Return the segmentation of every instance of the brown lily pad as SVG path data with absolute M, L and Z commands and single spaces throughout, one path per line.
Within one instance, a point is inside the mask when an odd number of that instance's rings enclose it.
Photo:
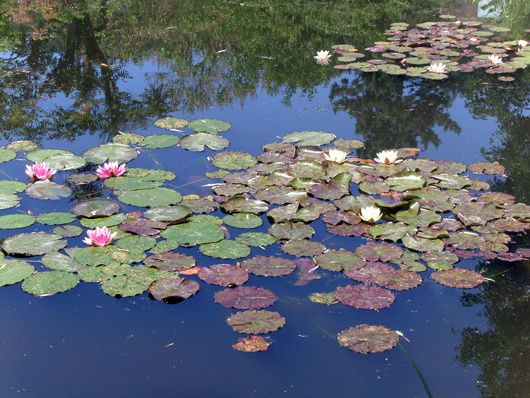
M 233 330 L 240 333 L 257 334 L 273 332 L 284 326 L 286 322 L 284 317 L 282 317 L 279 313 L 265 310 L 252 310 L 248 311 L 244 311 L 238 312 L 228 318 L 227 323 L 231 326 Z
M 361 285 L 349 285 L 337 288 L 334 293 L 336 297 L 342 304 L 360 309 L 368 309 L 377 310 L 388 307 L 394 302 L 395 296 L 388 290 L 376 287 Z
M 414 288 L 421 284 L 422 278 L 417 273 L 401 269 L 398 270 L 386 264 L 378 262 L 368 262 L 362 268 L 347 270 L 344 272 L 346 276 L 354 280 L 365 283 L 371 283 L 391 289 L 396 290 L 406 290 Z
M 399 341 L 399 335 L 394 331 L 382 326 L 362 324 L 355 327 L 348 328 L 339 334 L 337 338 L 340 346 L 350 349 L 352 351 L 365 354 L 379 352 L 383 352 L 391 349 L 396 346 Z
M 484 282 L 483 276 L 479 273 L 461 268 L 453 268 L 445 271 L 440 271 L 434 272 L 430 275 L 435 281 L 446 286 L 457 288 L 474 288 L 478 286 Z
M 240 285 L 244 284 L 249 278 L 247 271 L 242 268 L 227 264 L 219 264 L 208 267 L 203 267 L 199 270 L 198 277 L 202 280 L 209 284 L 227 287 L 229 286 Z
M 156 300 L 162 301 L 173 298 L 182 299 L 186 299 L 192 296 L 200 289 L 199 284 L 195 281 L 178 277 L 169 277 L 171 278 L 166 278 L 156 281 L 149 287 L 149 291 Z
M 180 272 L 186 269 L 189 269 L 194 267 L 196 263 L 195 258 L 191 256 L 180 253 L 170 252 L 153 255 L 145 259 L 144 262 L 145 266 L 150 267 L 156 268 L 162 271 L 173 272 Z
M 255 256 L 242 262 L 241 267 L 245 269 L 250 273 L 261 276 L 271 276 L 273 277 L 289 275 L 296 269 L 296 264 L 292 261 L 287 259 L 269 256 Z
M 227 289 L 217 292 L 214 297 L 216 302 L 228 308 L 234 308 L 244 310 L 249 310 L 263 308 L 270 306 L 276 301 L 276 295 L 270 290 L 263 288 L 251 286 L 239 286 L 239 287 Z

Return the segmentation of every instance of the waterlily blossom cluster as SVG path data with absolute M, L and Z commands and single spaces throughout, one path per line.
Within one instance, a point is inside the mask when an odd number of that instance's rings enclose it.
M 322 51 L 318 51 L 314 58 L 318 64 L 324 65 L 329 63 L 330 57 L 331 59 L 331 54 L 326 50 L 320 50 Z
M 51 168 L 47 163 L 43 162 L 37 162 L 32 165 L 26 165 L 25 173 L 33 180 L 40 180 L 42 181 L 49 180 L 53 177 L 57 170 Z
M 427 68 L 428 71 L 434 73 L 447 73 L 446 65 L 442 63 L 431 63 Z
M 118 164 L 118 162 L 108 162 L 97 168 L 96 173 L 100 179 L 106 179 L 112 177 L 117 177 L 123 175 L 125 172 L 126 168 L 125 164 Z
M 494 54 L 493 54 L 488 57 L 488 61 L 489 61 L 494 65 L 499 65 L 503 63 L 503 62 L 502 58 Z
M 84 243 L 91 246 L 106 246 L 112 243 L 112 241 L 116 236 L 116 232 L 113 233 L 109 228 L 105 227 L 97 227 L 87 231 L 87 237 L 83 239 Z
M 333 148 L 328 151 L 329 152 L 324 154 L 325 159 L 332 162 L 338 163 L 342 163 L 346 160 L 347 152 L 345 152 L 339 149 L 333 149 Z
M 376 206 L 367 206 L 360 209 L 360 216 L 363 221 L 367 222 L 372 223 L 376 222 L 381 219 L 382 215 L 382 213 L 380 209 Z
M 386 150 L 379 152 L 376 154 L 376 158 L 374 158 L 375 162 L 383 164 L 392 164 L 401 162 L 402 160 L 398 158 L 398 152 L 394 150 Z

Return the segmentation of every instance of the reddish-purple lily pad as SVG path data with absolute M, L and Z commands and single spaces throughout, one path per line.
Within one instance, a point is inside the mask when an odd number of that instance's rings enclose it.
M 406 290 L 414 288 L 421 284 L 422 280 L 421 276 L 414 272 L 408 271 L 402 269 L 398 270 L 386 264 L 378 262 L 369 262 L 362 267 L 355 269 L 351 269 L 344 272 L 346 276 L 354 280 L 365 283 L 371 283 L 391 289 L 396 290 Z
M 228 308 L 234 308 L 244 310 L 249 310 L 263 308 L 270 306 L 276 301 L 276 295 L 270 290 L 263 288 L 251 286 L 240 286 L 235 288 L 231 288 L 220 291 L 215 294 L 214 298 L 216 302 Z
M 337 288 L 334 293 L 336 297 L 342 304 L 360 309 L 368 309 L 377 310 L 388 307 L 394 302 L 395 298 L 394 294 L 388 290 L 382 288 L 362 285 L 348 285 L 346 286 Z
M 282 317 L 279 313 L 265 310 L 251 310 L 249 311 L 244 311 L 238 312 L 228 318 L 227 323 L 231 326 L 233 330 L 240 333 L 255 334 L 259 334 L 273 332 L 284 326 L 286 322 L 284 317 Z
M 242 262 L 241 267 L 245 269 L 250 273 L 261 276 L 271 276 L 273 277 L 289 275 L 296 269 L 296 265 L 293 261 L 279 257 L 255 256 Z
M 178 277 L 169 277 L 171 278 L 166 278 L 156 281 L 149 287 L 149 291 L 155 299 L 161 301 L 174 298 L 186 299 L 192 296 L 200 289 L 199 284 L 195 281 Z
M 118 226 L 122 231 L 129 232 L 142 236 L 154 236 L 159 234 L 161 229 L 162 230 L 166 229 L 167 224 L 163 222 L 145 219 L 128 219 Z
M 383 352 L 391 349 L 396 346 L 399 341 L 399 335 L 394 331 L 382 326 L 362 324 L 355 327 L 351 327 L 341 332 L 337 338 L 340 346 L 350 349 L 352 351 L 364 354 L 379 352 Z
M 237 285 L 241 285 L 248 281 L 249 277 L 246 270 L 229 264 L 218 264 L 207 267 L 203 267 L 199 270 L 198 277 L 207 283 L 210 284 L 227 287 Z
M 270 343 L 261 336 L 256 336 L 252 335 L 241 339 L 231 347 L 234 349 L 241 352 L 256 352 L 265 351 L 269 348 Z
M 484 279 L 482 275 L 474 271 L 467 270 L 462 268 L 453 268 L 449 270 L 433 272 L 431 276 L 435 281 L 446 286 L 457 288 L 474 288 L 478 286 L 484 282 Z

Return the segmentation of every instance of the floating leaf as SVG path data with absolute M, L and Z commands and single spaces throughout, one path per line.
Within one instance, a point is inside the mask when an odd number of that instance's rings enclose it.
M 144 264 L 148 267 L 153 267 L 158 269 L 162 271 L 171 272 L 179 272 L 188 269 L 193 268 L 196 264 L 195 258 L 181 253 L 169 252 L 154 255 L 149 257 L 145 259 Z
M 341 249 L 339 250 L 331 250 L 317 256 L 315 260 L 319 267 L 331 271 L 341 271 L 351 269 L 355 269 L 363 266 L 365 262 L 356 254 L 350 251 Z
M 50 269 L 60 271 L 73 272 L 77 272 L 86 267 L 85 266 L 77 262 L 69 256 L 58 252 L 49 252 L 42 257 L 41 261 L 43 265 Z
M 229 141 L 225 138 L 215 134 L 205 133 L 196 133 L 183 136 L 178 144 L 183 148 L 190 151 L 197 152 L 205 151 L 205 146 L 212 150 L 216 151 L 224 149 L 229 146 Z
M 2 148 L 0 148 L 0 163 L 6 162 L 16 158 L 17 155 L 16 152 L 8 149 Z
M 23 192 L 27 186 L 28 185 L 24 183 L 19 181 L 13 180 L 0 180 L 0 194 L 13 194 L 21 192 Z
M 385 262 L 394 260 L 400 258 L 404 252 L 397 246 L 393 245 L 386 242 L 370 242 L 360 246 L 356 249 L 355 253 L 362 258 L 368 261 L 380 261 Z
M 123 203 L 134 206 L 143 207 L 160 207 L 172 205 L 179 203 L 182 199 L 182 195 L 178 192 L 171 189 L 158 187 L 160 188 L 145 189 L 121 192 L 118 196 L 118 200 Z
M 62 237 L 75 237 L 81 235 L 83 231 L 80 227 L 73 225 L 66 225 L 62 227 L 57 227 L 53 229 L 53 233 Z
M 215 301 L 227 308 L 233 308 L 245 310 L 264 308 L 273 304 L 276 300 L 276 295 L 268 289 L 258 287 L 240 286 L 239 287 L 227 289 L 217 292 L 214 296 Z
M 283 244 L 281 248 L 283 252 L 297 257 L 304 256 L 315 256 L 321 254 L 326 250 L 325 246 L 318 242 L 314 242 L 307 240 L 290 240 Z
M 14 284 L 19 282 L 25 279 L 31 275 L 35 270 L 33 266 L 28 263 L 24 261 L 18 260 L 6 260 L 2 259 L 0 262 L 0 286 L 4 286 Z
M 74 273 L 62 271 L 49 271 L 45 272 L 38 272 L 27 277 L 23 282 L 21 286 L 25 292 L 38 296 L 48 296 L 67 291 L 75 287 L 79 282 L 79 277 Z
M 0 216 L 0 229 L 15 229 L 24 228 L 29 226 L 35 223 L 35 217 L 25 214 L 12 214 L 8 215 Z
M 186 206 L 178 205 L 173 206 L 168 206 L 164 207 L 152 208 L 148 210 L 144 213 L 145 217 L 150 220 L 166 222 L 176 221 L 180 221 L 190 216 L 192 211 Z
M 399 341 L 399 335 L 394 331 L 382 326 L 362 324 L 355 327 L 351 327 L 341 332 L 337 338 L 340 346 L 350 349 L 352 351 L 364 354 L 379 352 L 383 352 L 391 349 L 397 345 Z
M 395 296 L 388 290 L 377 287 L 358 285 L 355 286 L 351 285 L 337 288 L 334 293 L 338 300 L 345 305 L 360 309 L 368 309 L 377 310 L 388 307 L 394 302 Z
M 286 259 L 277 257 L 255 256 L 242 262 L 241 267 L 245 269 L 250 273 L 261 276 L 273 276 L 273 277 L 289 275 L 296 269 L 296 265 L 293 261 Z
M 233 213 L 235 214 L 230 214 L 224 217 L 223 220 L 224 224 L 236 228 L 252 229 L 261 226 L 263 222 L 261 218 L 253 214 L 247 213 Z
M 33 233 L 21 234 L 10 237 L 4 240 L 2 244 L 2 249 L 6 252 L 13 255 L 26 255 L 30 256 L 41 255 L 53 251 L 60 250 L 66 246 L 67 242 L 63 240 L 61 236 L 42 232 L 35 232 Z
M 308 298 L 310 299 L 309 300 L 315 303 L 321 304 L 330 305 L 338 303 L 338 300 L 334 294 L 335 293 L 312 293 Z
M 312 237 L 315 232 L 313 228 L 305 223 L 299 222 L 300 223 L 292 222 L 282 223 L 274 224 L 269 228 L 268 233 L 280 240 L 299 240 Z
M 7 150 L 11 150 L 16 152 L 23 151 L 31 151 L 37 148 L 38 146 L 37 144 L 32 141 L 26 140 L 17 140 L 19 141 L 14 141 L 8 144 L 6 147 Z
M 149 291 L 155 299 L 161 301 L 174 298 L 186 299 L 194 295 L 200 288 L 199 284 L 193 280 L 185 279 L 176 276 L 174 277 L 161 279 L 155 282 L 149 287 Z
M 428 239 L 416 237 L 412 236 L 408 234 L 403 237 L 402 241 L 405 247 L 416 251 L 425 252 L 442 251 L 444 247 L 444 242 L 439 239 Z
M 197 119 L 189 123 L 189 128 L 195 131 L 200 132 L 213 133 L 217 133 L 229 130 L 232 126 L 228 123 L 220 120 L 212 119 Z
M 115 143 L 108 143 L 89 149 L 82 154 L 82 157 L 86 159 L 89 162 L 97 164 L 102 164 L 108 161 L 111 162 L 126 163 L 134 159 L 138 156 L 138 151 L 126 145 Z
M 468 168 L 469 171 L 478 174 L 488 174 L 501 175 L 499 176 L 505 175 L 506 170 L 502 165 L 497 162 L 478 162 L 469 165 Z
M 25 191 L 26 194 L 32 197 L 37 199 L 48 200 L 58 200 L 58 199 L 70 196 L 72 192 L 68 187 L 55 183 L 51 181 L 36 181 L 35 183 L 29 184 Z
M 19 205 L 20 201 L 20 199 L 17 195 L 13 194 L 0 194 L 0 210 L 11 208 Z
M 201 267 L 198 273 L 198 277 L 209 284 L 217 285 L 225 287 L 244 284 L 249 278 L 248 274 L 246 270 L 238 267 L 227 264 L 218 264 L 208 267 Z
M 110 216 L 114 214 L 119 212 L 120 208 L 119 204 L 115 202 L 105 199 L 89 199 L 77 203 L 72 209 L 73 214 L 78 217 L 83 217 L 90 218 L 97 217 Z
M 434 272 L 430 276 L 437 282 L 446 286 L 457 288 L 474 288 L 478 286 L 484 282 L 484 278 L 479 273 L 461 268 L 452 268 L 452 269 Z
M 68 224 L 74 221 L 75 217 L 71 213 L 61 212 L 52 212 L 48 213 L 40 214 L 36 219 L 37 222 L 44 225 L 55 225 Z
M 455 254 L 448 252 L 428 252 L 422 254 L 421 259 L 426 262 L 429 267 L 438 270 L 446 270 L 451 269 L 453 264 L 457 263 L 460 259 Z
M 186 127 L 189 123 L 187 120 L 173 117 L 166 117 L 156 120 L 154 123 L 157 127 L 171 130 L 180 129 Z
M 145 148 L 154 149 L 162 148 L 166 148 L 177 145 L 181 139 L 178 137 L 173 135 L 163 134 L 157 134 L 155 135 L 151 135 L 147 136 L 143 139 L 139 145 Z
M 87 228 L 103 227 L 104 226 L 108 227 L 115 226 L 123 222 L 127 219 L 126 214 L 118 213 L 107 217 L 87 218 L 81 218 L 80 221 L 81 225 Z
M 156 239 L 149 236 L 141 236 L 133 235 L 131 236 L 126 236 L 116 241 L 116 246 L 122 249 L 128 250 L 130 252 L 138 253 L 142 253 L 147 250 L 151 249 L 156 243 Z
M 140 177 L 113 177 L 105 180 L 104 184 L 108 187 L 117 191 L 131 191 L 145 189 L 155 188 L 161 186 L 164 182 L 161 180 L 153 180 L 148 178 Z
M 240 243 L 247 246 L 255 246 L 259 247 L 268 246 L 273 244 L 278 240 L 271 235 L 265 233 L 257 232 L 249 232 L 247 233 L 243 233 L 236 237 L 236 242 Z
M 396 290 L 408 290 L 416 287 L 422 282 L 422 278 L 416 273 L 404 270 L 397 270 L 390 266 L 379 262 L 368 262 L 362 267 L 355 269 L 350 269 L 345 271 L 346 276 L 354 280 L 365 283 L 371 283 L 391 289 Z
M 215 155 L 212 160 L 212 164 L 217 167 L 222 169 L 231 170 L 236 170 L 247 169 L 255 165 L 257 161 L 255 157 L 250 154 L 245 152 L 235 151 L 226 151 Z
M 238 312 L 228 318 L 227 323 L 231 326 L 233 330 L 240 333 L 257 334 L 273 332 L 284 326 L 286 322 L 284 318 L 279 313 L 265 310 L 252 310 L 250 311 L 244 311 Z
M 224 238 L 224 231 L 217 225 L 206 222 L 189 222 L 180 224 L 168 227 L 161 235 L 166 239 L 185 245 L 190 245 L 190 246 L 208 243 L 217 242 Z
M 159 234 L 161 230 L 165 229 L 168 225 L 166 223 L 158 221 L 143 219 L 129 219 L 121 223 L 119 227 L 122 231 L 129 232 L 139 235 L 144 236 L 154 236 Z
M 268 211 L 268 205 L 265 201 L 248 199 L 243 197 L 235 197 L 230 199 L 225 203 L 222 206 L 223 209 L 228 212 L 247 213 L 258 214 L 263 213 Z
M 319 146 L 328 144 L 333 141 L 337 137 L 333 134 L 321 131 L 303 131 L 301 132 L 294 132 L 283 136 L 283 142 L 288 143 L 292 143 L 299 146 Z
M 199 247 L 200 252 L 210 257 L 226 259 L 234 259 L 247 257 L 251 253 L 251 249 L 247 246 L 238 242 L 230 240 L 224 239 L 217 242 L 202 244 Z
M 121 133 L 120 131 L 120 133 L 113 137 L 112 140 L 115 144 L 116 143 L 127 145 L 132 144 L 137 144 L 141 143 L 144 139 L 145 137 L 142 135 L 131 133 Z
M 240 339 L 239 341 L 232 346 L 232 348 L 238 351 L 243 352 L 254 352 L 265 351 L 269 348 L 270 343 L 266 341 L 263 337 L 253 335 L 248 337 Z

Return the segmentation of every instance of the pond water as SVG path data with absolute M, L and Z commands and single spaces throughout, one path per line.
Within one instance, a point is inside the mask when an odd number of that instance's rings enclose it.
M 530 203 L 529 151 L 530 147 L 530 71 L 517 71 L 515 82 L 504 82 L 480 72 L 453 74 L 446 80 L 435 81 L 340 70 L 313 62 L 315 52 L 344 42 L 362 49 L 384 38 L 383 31 L 393 22 L 417 23 L 431 20 L 441 13 L 451 13 L 461 19 L 500 14 L 497 24 L 511 28 L 508 38 L 524 37 L 530 21 L 530 7 L 526 1 L 496 1 L 473 3 L 429 0 L 381 2 L 358 1 L 310 2 L 251 1 L 247 2 L 138 2 L 123 0 L 111 2 L 68 2 L 45 0 L 10 2 L 0 5 L 1 147 L 17 139 L 32 140 L 43 148 L 66 149 L 76 154 L 109 141 L 120 131 L 145 135 L 169 133 L 153 124 L 165 115 L 186 119 L 214 118 L 229 122 L 233 127 L 223 135 L 231 142 L 228 149 L 260 154 L 263 146 L 292 131 L 329 131 L 344 139 L 358 139 L 365 143 L 355 156 L 371 158 L 386 148 L 419 147 L 422 157 L 460 162 L 497 161 L 506 166 L 506 178 L 488 177 L 492 190 L 514 195 L 517 202 Z M 96 283 L 83 283 L 64 293 L 41 298 L 24 293 L 18 284 L 0 288 L 1 397 L 257 397 L 427 397 L 415 363 L 434 397 L 530 397 L 530 314 L 528 310 L 530 283 L 528 261 L 509 262 L 469 259 L 458 264 L 494 280 L 473 289 L 454 289 L 437 284 L 423 272 L 424 283 L 416 289 L 397 292 L 395 304 L 380 311 L 358 310 L 339 304 L 326 307 L 306 300 L 311 293 L 329 291 L 348 283 L 343 274 L 321 270 L 322 278 L 298 287 L 296 273 L 280 279 L 251 276 L 249 284 L 273 290 L 279 299 L 271 308 L 286 317 L 286 326 L 267 336 L 272 345 L 264 353 L 240 353 L 230 347 L 240 338 L 225 322 L 234 311 L 212 301 L 219 288 L 202 282 L 198 294 L 177 304 L 165 304 L 145 294 L 121 299 L 104 294 Z M 209 162 L 214 151 L 194 152 L 174 147 L 141 151 L 142 155 L 128 163 L 128 167 L 158 168 L 174 172 L 178 177 L 165 185 L 184 194 L 212 194 L 205 172 L 218 170 Z M 362 356 L 337 345 L 338 332 L 364 322 L 402 331 L 411 342 L 401 341 L 413 363 L 400 348 Z M 79 188 L 72 197 L 46 202 L 25 197 L 17 211 L 39 213 L 70 210 L 74 201 L 98 194 Z M 354 249 L 367 241 L 333 236 L 316 220 L 314 241 L 324 242 L 328 249 Z M 23 159 L 0 164 L 3 177 L 26 182 Z M 180 250 L 195 257 L 200 267 L 225 262 L 201 254 L 196 247 Z M 284 255 L 277 244 L 264 249 L 252 248 L 253 255 Z M 509 249 L 528 246 L 527 236 L 517 235 Z M 53 227 L 33 225 L 19 232 L 51 231 Z M 14 235 L 13 230 L 0 230 L 0 239 Z M 80 237 L 71 239 L 74 245 L 83 245 Z M 266 221 L 259 231 L 266 232 L 270 225 Z M 55 180 L 64 184 L 64 175 Z

